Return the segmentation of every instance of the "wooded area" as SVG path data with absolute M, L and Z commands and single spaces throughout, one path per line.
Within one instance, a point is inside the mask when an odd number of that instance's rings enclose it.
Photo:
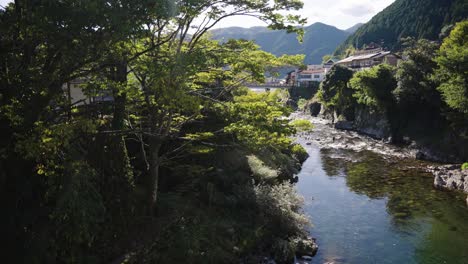
M 224 1 L 198 0 L 192 1 L 136 0 L 44 1 L 18 0 L 0 11 L 0 131 L 0 187 L 3 237 L 6 242 L 1 257 L 23 263 L 172 263 L 189 259 L 191 263 L 236 263 L 241 259 L 255 263 L 255 258 L 273 253 L 277 259 L 290 259 L 298 243 L 306 234 L 307 218 L 300 214 L 301 201 L 290 184 L 304 157 L 304 148 L 293 144 L 289 136 L 296 131 L 282 116 L 289 113 L 281 93 L 255 94 L 241 87 L 243 82 L 262 82 L 266 72 L 273 72 L 280 66 L 301 64 L 304 56 L 285 56 L 278 58 L 261 50 L 251 42 L 231 41 L 221 44 L 206 38 L 207 31 L 224 18 L 239 15 L 255 16 L 269 24 L 271 28 L 298 31 L 295 26 L 306 23 L 300 16 L 281 16 L 280 10 L 298 10 L 303 4 L 296 0 L 261 1 L 247 0 Z M 83 80 L 80 87 L 88 97 L 111 96 L 112 100 L 73 105 L 63 86 L 73 80 Z

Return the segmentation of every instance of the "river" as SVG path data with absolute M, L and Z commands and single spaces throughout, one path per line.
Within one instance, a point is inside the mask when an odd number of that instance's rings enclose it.
M 309 215 L 314 226 L 310 231 L 312 236 L 316 238 L 320 248 L 312 263 L 342 263 L 365 264 L 369 263 L 428 264 L 468 264 L 468 210 L 465 203 L 465 194 L 435 190 L 432 186 L 433 176 L 423 171 L 429 164 L 409 158 L 409 151 L 388 145 L 352 132 L 338 131 L 330 127 L 325 120 L 313 118 L 314 130 L 309 134 L 298 135 L 297 141 L 305 147 L 310 156 L 299 174 L 298 191 L 306 198 L 305 212 Z

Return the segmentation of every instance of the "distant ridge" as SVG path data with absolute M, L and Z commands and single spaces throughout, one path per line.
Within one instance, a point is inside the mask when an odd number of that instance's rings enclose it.
M 364 23 L 357 23 L 357 24 L 349 28 L 344 30 L 345 31 L 351 34 L 352 34 L 357 31 L 360 27 L 364 25 Z
M 332 54 L 335 50 L 350 34 L 350 33 L 332 26 L 321 23 L 315 23 L 304 28 L 305 32 L 302 46 L 298 41 L 295 34 L 288 34 L 284 31 L 274 31 L 264 27 L 254 27 L 250 28 L 232 27 L 211 30 L 212 38 L 221 41 L 226 41 L 229 39 L 245 39 L 254 41 L 264 50 L 278 56 L 285 54 L 293 55 L 294 54 L 306 54 L 305 64 L 318 64 L 322 62 L 322 57 L 328 54 Z

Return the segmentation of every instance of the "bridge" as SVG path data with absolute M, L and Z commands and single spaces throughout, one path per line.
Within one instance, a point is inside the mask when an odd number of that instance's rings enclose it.
M 268 83 L 264 84 L 246 84 L 245 86 L 252 89 L 258 88 L 263 89 L 271 88 L 278 89 L 289 89 L 294 86 L 292 85 L 287 84 L 271 83 Z

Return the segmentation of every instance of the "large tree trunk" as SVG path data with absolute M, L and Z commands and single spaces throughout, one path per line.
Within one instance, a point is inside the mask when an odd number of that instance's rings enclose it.
M 148 201 L 148 209 L 150 214 L 152 214 L 156 205 L 158 196 L 159 171 L 160 161 L 160 157 L 159 153 L 161 148 L 161 140 L 154 138 L 150 139 L 149 152 L 149 169 L 147 178 L 146 187 L 145 185 L 147 195 L 145 196 Z
M 100 169 L 103 177 L 102 181 L 102 188 L 105 188 L 104 199 L 109 210 L 114 210 L 111 215 L 117 215 L 124 210 L 130 210 L 131 204 L 132 192 L 134 181 L 134 172 L 130 160 L 124 136 L 119 133 L 102 138 L 103 147 L 97 147 L 97 151 L 95 151 L 89 156 L 97 155 L 99 162 L 96 166 Z M 114 99 L 114 103 L 112 124 L 112 130 L 117 132 L 125 129 L 125 122 L 127 98 L 125 93 L 120 93 L 117 87 L 113 91 Z M 124 61 L 118 61 L 111 69 L 111 73 L 108 78 L 123 87 L 127 84 L 127 63 Z M 95 162 L 92 159 L 91 163 Z
M 119 91 L 118 88 L 114 88 L 113 92 L 114 100 L 114 108 L 112 126 L 113 130 L 120 130 L 124 128 L 124 124 L 126 107 L 126 93 Z M 112 80 L 124 86 L 127 82 L 127 63 L 123 61 L 116 64 L 114 70 Z

